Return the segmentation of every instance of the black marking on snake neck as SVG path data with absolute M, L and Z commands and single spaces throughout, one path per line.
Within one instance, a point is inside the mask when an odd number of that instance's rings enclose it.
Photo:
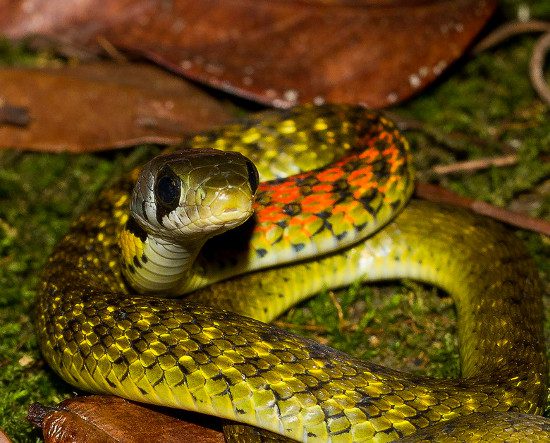
M 133 216 L 130 216 L 126 224 L 126 229 L 136 237 L 137 237 L 143 242 L 145 242 L 147 238 L 147 233 L 137 222 Z

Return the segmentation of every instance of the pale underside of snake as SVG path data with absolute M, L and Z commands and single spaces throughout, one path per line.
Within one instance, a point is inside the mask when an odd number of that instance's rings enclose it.
M 203 412 L 261 428 L 298 441 L 316 442 L 389 441 L 405 437 L 488 441 L 515 437 L 549 439 L 550 421 L 541 417 L 547 394 L 547 365 L 542 327 L 541 281 L 521 243 L 502 226 L 462 210 L 418 201 L 407 202 L 413 185 L 407 142 L 386 118 L 357 106 L 302 106 L 282 113 L 269 112 L 190 139 L 183 150 L 159 157 L 104 191 L 95 203 L 75 221 L 50 258 L 42 277 L 38 301 L 38 332 L 43 352 L 51 367 L 69 383 L 89 391 L 114 394 L 139 401 Z M 291 306 L 324 289 L 347 285 L 354 281 L 412 278 L 436 285 L 454 296 L 457 311 L 462 377 L 453 381 L 411 375 L 365 362 L 266 324 Z M 187 298 L 159 298 L 157 293 L 172 296 L 192 292 Z M 241 151 L 259 167 L 261 184 L 252 162 L 233 150 Z

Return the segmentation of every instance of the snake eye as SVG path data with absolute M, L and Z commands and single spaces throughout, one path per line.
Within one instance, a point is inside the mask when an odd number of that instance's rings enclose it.
M 179 203 L 181 188 L 181 181 L 170 168 L 166 167 L 159 172 L 155 185 L 155 195 L 158 203 L 159 203 L 171 212 Z
M 248 178 L 251 190 L 253 195 L 256 191 L 259 185 L 259 175 L 256 167 L 251 161 L 247 160 L 246 164 L 247 166 Z

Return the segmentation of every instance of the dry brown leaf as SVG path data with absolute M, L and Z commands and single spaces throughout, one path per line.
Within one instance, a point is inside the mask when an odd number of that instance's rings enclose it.
M 27 125 L 19 125 L 0 123 L 0 147 L 21 148 L 58 152 L 62 151 L 81 152 L 128 146 L 146 142 L 166 144 L 179 142 L 185 133 L 194 132 L 224 123 L 230 117 L 228 111 L 214 99 L 187 82 L 152 66 L 105 63 L 97 63 L 57 69 L 32 69 L 16 68 L 0 70 L 0 102 L 6 103 L 13 109 L 24 109 L 30 120 Z
M 463 53 L 495 9 L 495 0 L 350 0 L 346 1 L 236 0 L 229 2 L 214 0 L 175 0 L 168 2 L 161 0 L 103 0 L 99 9 L 93 0 L 72 2 L 70 8 L 64 0 L 28 0 L 24 2 L 0 0 L 0 32 L 12 38 L 40 34 L 75 44 L 123 48 L 137 52 L 188 77 L 225 91 L 275 106 L 287 106 L 306 101 L 360 102 L 375 108 L 387 106 L 406 99 L 429 84 Z
M 29 409 L 28 420 L 37 426 L 42 428 L 45 443 L 94 442 L 116 442 L 120 443 L 157 442 L 163 442 L 224 443 L 223 433 L 202 424 L 183 420 L 169 414 L 166 410 L 155 409 L 134 403 L 118 397 L 93 395 L 66 400 L 55 407 L 47 407 L 37 404 L 32 405 Z M 201 417 L 209 420 L 219 428 L 215 418 Z
M 11 441 L 7 435 L 0 429 L 0 443 L 11 443 Z

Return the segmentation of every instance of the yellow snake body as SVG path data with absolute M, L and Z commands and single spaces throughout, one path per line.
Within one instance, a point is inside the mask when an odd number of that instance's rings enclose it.
M 188 146 L 242 150 L 260 165 L 261 176 L 276 180 L 271 195 L 267 185 L 259 185 L 256 207 L 257 218 L 236 229 L 252 246 L 238 254 L 231 232 L 209 241 L 200 252 L 193 251 L 183 239 L 181 248 L 196 260 L 174 278 L 147 273 L 155 252 L 147 242 L 163 243 L 175 206 L 174 202 L 208 200 L 212 194 L 201 177 L 199 193 L 174 194 L 174 182 L 192 188 L 177 168 L 157 160 L 141 175 L 153 180 L 143 191 L 155 189 L 157 206 L 138 203 L 130 217 L 129 208 L 137 171 L 105 190 L 91 208 L 78 218 L 52 254 L 44 272 L 38 298 L 38 329 L 42 350 L 50 365 L 69 383 L 90 391 L 109 393 L 140 401 L 198 411 L 253 425 L 302 442 L 348 442 L 389 441 L 412 435 L 419 440 L 431 437 L 482 441 L 529 436 L 543 441 L 550 436 L 549 420 L 529 414 L 540 414 L 545 404 L 547 368 L 542 327 L 541 285 L 534 267 L 520 242 L 498 224 L 458 209 L 416 201 L 410 202 L 393 221 L 387 222 L 401 209 L 411 188 L 405 142 L 388 121 L 358 107 L 302 107 L 282 114 L 270 113 L 191 139 Z M 366 280 L 413 278 L 435 284 L 454 295 L 458 316 L 462 379 L 439 380 L 407 374 L 368 363 L 265 324 L 297 302 L 325 288 L 343 286 L 359 279 Z M 237 179 L 222 170 L 216 177 L 237 192 L 221 199 L 232 204 L 214 215 L 221 224 L 233 226 L 226 215 L 237 206 L 250 210 L 243 196 L 256 193 L 256 187 L 249 163 L 236 158 Z M 351 167 L 347 164 L 306 174 L 332 160 L 332 150 L 353 151 L 357 142 L 368 157 L 380 156 L 367 167 L 374 177 L 376 192 L 363 193 L 366 166 L 353 160 L 354 169 L 341 176 L 337 170 Z M 201 288 L 184 300 L 135 295 L 128 283 L 153 293 L 158 279 L 170 294 Z M 335 199 L 327 197 L 332 209 L 345 204 L 354 211 L 320 211 L 307 197 L 318 191 L 318 204 L 329 187 Z M 273 208 L 290 194 L 283 176 L 298 172 L 299 208 L 289 200 Z M 277 267 L 277 250 L 299 261 L 290 265 Z M 204 287 L 205 283 L 255 269 L 261 270 Z M 318 176 L 345 178 L 332 188 Z M 338 243 L 339 251 L 315 251 L 329 243 Z M 287 154 L 297 158 L 297 167 L 281 159 Z M 317 157 L 306 148 L 318 144 Z M 362 177 L 355 188 L 349 177 Z M 336 221 L 349 224 L 341 232 Z M 370 231 L 378 231 L 366 240 L 361 238 Z

